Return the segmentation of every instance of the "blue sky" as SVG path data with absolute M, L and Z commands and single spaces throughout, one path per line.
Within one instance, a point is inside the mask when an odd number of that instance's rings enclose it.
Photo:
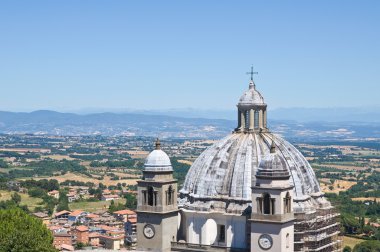
M 63 111 L 91 108 L 105 108 L 111 110 L 118 108 L 145 109 L 185 108 L 208 109 L 233 109 L 240 95 L 248 86 L 249 76 L 245 75 L 252 63 L 259 75 L 254 77 L 257 85 L 271 108 L 288 107 L 337 107 L 380 106 L 380 1 L 165 1 L 69 1 L 8 0 L 0 2 L 0 110 L 25 111 L 40 109 L 53 109 Z

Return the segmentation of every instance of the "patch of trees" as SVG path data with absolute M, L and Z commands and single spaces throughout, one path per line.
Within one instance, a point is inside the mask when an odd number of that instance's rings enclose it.
M 129 208 L 130 209 L 136 209 L 137 207 L 137 199 L 135 195 L 131 194 L 129 194 L 129 193 L 125 195 L 126 203 L 125 202 L 125 207 Z
M 12 208 L 5 210 L 0 210 L 0 251 L 32 251 L 55 252 L 56 250 L 53 246 L 53 237 L 51 233 L 42 222 L 42 221 L 29 215 L 19 208 Z
M 378 172 L 373 172 L 371 175 L 365 178 L 364 179 L 362 175 L 362 180 L 357 183 L 357 184 L 352 186 L 352 187 L 344 192 L 341 192 L 342 195 L 346 195 L 352 197 L 380 197 L 380 192 L 379 188 L 380 182 L 380 173 Z
M 8 168 L 9 166 L 7 162 L 2 159 L 0 159 L 0 168 Z
M 343 193 L 341 191 L 339 195 L 332 193 L 325 193 L 328 198 L 333 204 L 333 205 L 337 207 L 342 215 L 346 214 L 350 214 L 354 216 L 363 216 L 371 218 L 372 217 L 376 217 L 380 215 L 380 205 L 378 202 L 374 201 L 369 201 L 365 204 L 364 202 L 360 201 L 355 201 L 351 200 L 351 196 L 347 195 Z
M 84 166 L 80 165 L 78 161 L 60 160 L 62 161 L 48 160 L 44 160 L 36 162 L 32 162 L 25 168 L 30 168 L 23 170 L 13 170 L 9 171 L 8 176 L 9 178 L 32 177 L 36 175 L 41 176 L 51 176 L 55 173 L 70 172 L 76 172 L 85 173 L 86 169 Z
M 68 199 L 66 195 L 68 192 L 65 190 L 61 190 L 63 191 L 60 191 L 58 202 L 57 209 L 55 210 L 59 211 L 57 212 L 65 210 L 69 211 Z
M 372 240 L 374 241 L 365 241 L 359 244 L 355 245 L 353 252 L 379 252 L 380 250 L 380 241 Z
M 138 169 L 142 169 L 143 167 L 143 162 L 139 160 L 129 159 L 130 160 L 116 161 L 117 160 L 110 161 L 110 160 L 105 162 L 93 161 L 90 164 L 91 167 L 106 167 L 113 168 L 122 167 L 126 167 L 131 169 L 135 168 Z
M 183 184 L 187 173 L 190 168 L 190 165 L 188 164 L 178 162 L 178 158 L 171 158 L 171 161 L 173 169 L 173 174 L 174 178 L 178 180 L 178 185 L 180 188 Z
M 92 182 L 87 182 L 72 180 L 66 180 L 62 182 L 61 181 L 60 185 L 65 186 L 82 186 L 93 187 L 96 185 Z
M 119 203 L 116 205 L 114 201 L 115 200 L 112 200 L 109 207 L 108 211 L 111 213 L 115 213 L 113 212 L 125 209 L 125 205 L 124 205 L 120 203 Z
M 70 154 L 69 157 L 78 159 L 88 161 L 99 160 L 103 160 L 101 159 L 107 158 L 107 156 L 98 154 L 94 155 L 84 155 Z
M 41 157 L 41 155 L 37 153 L 33 152 L 28 152 L 22 153 L 11 151 L 1 151 L 0 154 L 0 156 L 5 157 L 14 157 L 18 159 L 23 158 L 37 159 Z
M 28 209 L 26 205 L 20 205 L 21 200 L 21 196 L 17 193 L 15 193 L 11 195 L 11 199 L 10 200 L 0 201 L 0 209 L 5 209 L 20 208 L 24 210 L 26 212 L 28 212 Z
M 57 180 L 53 179 L 47 180 L 48 179 L 36 180 L 31 179 L 29 180 L 21 181 L 20 184 L 22 187 L 29 188 L 39 188 L 43 189 L 47 191 L 59 190 L 59 184 Z

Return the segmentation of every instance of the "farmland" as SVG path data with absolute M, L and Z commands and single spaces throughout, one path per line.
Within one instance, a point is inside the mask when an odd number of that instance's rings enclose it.
M 75 210 L 80 209 L 90 211 L 103 210 L 110 207 L 111 201 L 106 201 L 102 198 L 106 190 L 119 191 L 120 198 L 113 200 L 114 204 L 134 206 L 137 182 L 142 176 L 142 170 L 145 158 L 153 148 L 154 139 L 141 137 L 114 137 L 92 136 L 70 137 L 18 135 L 10 137 L 0 135 L 0 142 L 3 146 L 0 152 L 0 178 L 3 182 L 0 201 L 10 200 L 11 195 L 6 185 L 9 181 L 20 184 L 21 189 L 29 190 L 28 193 L 21 193 L 21 204 L 27 204 L 30 211 L 45 209 L 49 212 L 54 212 L 54 208 Z M 321 189 L 340 212 L 342 217 L 342 232 L 350 236 L 344 238 L 344 243 L 351 247 L 365 238 L 373 238 L 380 234 L 375 227 L 379 222 L 380 208 L 379 204 L 380 194 L 379 188 L 380 180 L 380 145 L 376 139 L 343 143 L 329 142 L 295 143 L 296 147 L 302 152 L 311 165 L 320 183 Z M 181 186 L 189 168 L 199 154 L 215 141 L 191 139 L 166 139 L 161 141 L 163 150 L 170 156 L 174 170 L 174 175 Z M 81 194 L 71 202 L 62 201 L 61 197 L 53 201 L 46 196 L 47 191 L 59 189 L 61 195 L 74 195 L 80 192 Z M 364 220 L 364 224 L 359 220 Z

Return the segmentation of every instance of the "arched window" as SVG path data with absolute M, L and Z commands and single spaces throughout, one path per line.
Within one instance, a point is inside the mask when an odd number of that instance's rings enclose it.
M 170 185 L 167 192 L 167 205 L 171 205 L 173 204 L 174 192 L 174 191 L 171 185 Z
M 289 248 L 290 246 L 290 236 L 288 232 L 286 235 L 286 248 Z
M 245 128 L 248 129 L 249 127 L 249 122 L 250 118 L 249 120 L 250 114 L 249 116 L 249 111 L 248 110 L 244 112 L 245 116 Z
M 255 110 L 254 113 L 254 125 L 255 129 L 258 129 L 259 127 L 259 111 Z
M 263 212 L 265 214 L 271 214 L 271 198 L 269 194 L 267 193 L 266 192 L 263 196 L 263 209 L 264 207 Z
M 151 186 L 149 187 L 148 188 L 148 205 L 153 206 L 154 204 L 154 190 L 152 186 Z
M 287 193 L 284 200 L 284 212 L 286 213 L 290 213 L 291 211 L 291 199 L 290 194 L 288 191 Z

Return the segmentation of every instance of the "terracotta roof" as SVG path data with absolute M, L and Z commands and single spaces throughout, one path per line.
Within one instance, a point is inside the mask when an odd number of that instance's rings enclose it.
M 46 213 L 42 212 L 35 212 L 37 213 L 33 213 L 33 215 L 39 218 L 45 218 L 49 217 Z
M 100 216 L 96 214 L 90 213 L 92 214 L 89 214 L 85 217 L 88 218 L 99 218 Z
M 60 245 L 60 246 L 62 250 L 70 251 L 74 251 L 75 250 L 73 246 L 65 244 L 64 244 Z
M 48 229 L 52 231 L 57 230 L 63 228 L 61 226 L 57 226 L 53 225 L 54 226 L 49 226 Z
M 123 210 L 115 211 L 114 214 L 125 215 L 136 215 L 136 212 L 133 211 L 128 209 Z
M 107 231 L 111 230 L 115 230 L 115 228 L 105 225 L 98 225 L 97 227 Z
M 376 223 L 370 223 L 370 225 L 377 228 L 380 227 L 380 224 Z
M 119 196 L 117 195 L 103 195 L 104 198 L 119 198 Z
M 124 235 L 118 236 L 116 237 L 104 235 L 99 236 L 105 239 L 114 240 L 120 240 L 124 239 Z
M 115 230 L 108 231 L 105 233 L 109 234 L 124 234 L 124 231 L 119 229 Z
M 70 211 L 64 210 L 59 212 L 58 212 L 54 214 L 54 216 L 58 216 L 68 213 L 72 213 Z
M 94 238 L 102 236 L 100 235 L 102 234 L 95 232 L 93 232 L 89 234 L 89 238 Z
M 110 190 L 106 189 L 101 192 L 104 194 L 110 194 L 112 192 Z
M 71 237 L 71 234 L 61 232 L 59 233 L 54 233 L 54 237 Z
M 83 232 L 88 231 L 88 227 L 83 225 L 79 226 L 77 226 L 76 229 L 77 230 L 81 232 Z
M 76 210 L 72 212 L 68 215 L 71 216 L 78 216 L 85 211 L 80 210 Z

